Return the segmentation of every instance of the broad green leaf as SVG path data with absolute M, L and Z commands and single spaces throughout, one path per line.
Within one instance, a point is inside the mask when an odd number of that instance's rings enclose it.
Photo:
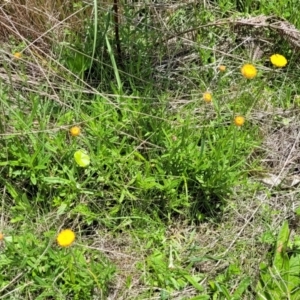
M 288 257 L 286 250 L 290 234 L 289 229 L 288 223 L 289 222 L 285 221 L 282 226 L 282 227 L 279 232 L 277 239 L 276 245 L 274 258 L 273 262 L 273 266 L 280 271 L 281 270 L 288 271 L 289 258 Z
M 84 167 L 88 166 L 90 163 L 90 156 L 83 150 L 79 150 L 74 153 L 74 158 L 76 162 L 79 166 Z
M 300 292 L 299 288 L 300 284 L 300 256 L 297 252 L 297 254 L 293 254 L 290 258 L 289 265 L 290 263 L 289 275 L 288 288 L 289 292 L 293 295 L 293 298 L 298 299 L 300 299 Z M 296 296 L 297 294 L 297 297 L 295 297 Z

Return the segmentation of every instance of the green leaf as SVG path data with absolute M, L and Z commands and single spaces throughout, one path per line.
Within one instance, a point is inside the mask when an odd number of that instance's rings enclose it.
M 55 184 L 70 185 L 70 180 L 64 178 L 56 177 L 44 177 L 43 176 L 42 181 L 48 184 Z
M 203 291 L 203 288 L 197 281 L 193 276 L 188 275 L 184 275 L 184 278 L 191 284 L 199 291 Z
M 67 209 L 67 204 L 63 203 L 58 207 L 57 214 L 57 216 L 59 216 L 65 213 L 66 207 Z
M 296 208 L 295 212 L 299 217 L 300 215 L 300 207 L 299 207 L 297 208 Z
M 289 274 L 288 288 L 289 292 L 293 294 L 293 298 L 298 299 L 300 299 L 300 292 L 299 288 L 300 284 L 300 255 L 298 254 L 294 255 L 293 254 L 290 258 L 289 265 L 290 265 Z M 295 297 L 296 296 L 297 294 L 297 297 Z
M 19 195 L 15 188 L 8 182 L 6 182 L 6 187 L 12 198 L 17 202 L 19 198 Z
M 224 298 L 230 300 L 231 298 L 229 290 L 223 285 L 218 283 L 219 282 L 215 282 L 216 287 L 218 292 L 219 292 L 224 296 L 226 297 Z
M 251 280 L 250 277 L 247 277 L 243 279 L 240 283 L 232 296 L 232 300 L 237 300 L 242 299 L 242 296 L 243 294 L 246 290 L 250 284 Z
M 37 181 L 35 173 L 31 173 L 30 175 L 30 179 L 32 184 L 35 185 L 37 184 Z
M 288 267 L 289 259 L 286 251 L 290 233 L 289 230 L 288 223 L 289 222 L 285 221 L 282 226 L 282 227 L 279 232 L 277 239 L 276 245 L 274 258 L 273 262 L 273 266 L 279 270 L 283 270 L 288 271 Z
M 74 158 L 77 164 L 81 167 L 85 167 L 89 165 L 90 163 L 90 156 L 83 150 L 79 150 L 74 153 Z

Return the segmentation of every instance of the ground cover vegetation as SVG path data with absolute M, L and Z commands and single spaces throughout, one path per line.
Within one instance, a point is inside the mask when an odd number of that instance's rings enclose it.
M 195 1 L 60 1 L 14 0 L 0 3 L 0 181 L 1 191 L 0 220 L 0 299 L 300 299 L 299 280 L 300 269 L 299 196 L 299 109 L 300 105 L 299 76 L 300 21 L 298 15 L 300 4 L 294 0 L 276 1 L 235 0 Z

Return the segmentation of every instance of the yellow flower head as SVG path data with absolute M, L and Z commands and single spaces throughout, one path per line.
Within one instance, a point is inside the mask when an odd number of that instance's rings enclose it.
M 220 65 L 219 67 L 219 71 L 224 72 L 226 71 L 226 66 L 224 65 Z
M 246 64 L 242 66 L 241 71 L 242 75 L 246 78 L 249 79 L 253 79 L 257 74 L 257 70 L 254 65 L 250 64 Z
M 72 126 L 74 127 L 70 128 L 70 135 L 74 137 L 79 136 L 81 132 L 81 131 L 80 127 L 76 126 Z
M 63 230 L 58 234 L 57 239 L 56 239 L 59 246 L 64 247 L 68 247 L 73 244 L 73 243 L 75 239 L 75 233 L 70 229 L 66 229 L 64 230 Z
M 4 234 L 0 232 L 0 241 L 4 240 Z
M 22 53 L 20 52 L 15 52 L 13 55 L 14 58 L 16 59 L 20 59 L 22 57 Z
M 276 67 L 277 67 L 281 68 L 286 66 L 287 62 L 287 60 L 283 55 L 277 54 L 273 54 L 270 58 L 271 63 Z
M 242 116 L 236 116 L 234 119 L 234 124 L 239 127 L 243 125 L 245 122 L 245 118 Z
M 205 92 L 203 95 L 203 100 L 208 103 L 212 101 L 212 94 L 209 92 Z

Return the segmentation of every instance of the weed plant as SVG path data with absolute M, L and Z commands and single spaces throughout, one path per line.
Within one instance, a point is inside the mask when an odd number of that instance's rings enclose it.
M 25 10 L 24 2 L 6 3 L 0 11 L 0 22 L 8 27 L 5 33 L 7 47 L 0 52 L 2 63 L 0 71 L 0 142 L 2 150 L 0 155 L 2 198 L 0 232 L 0 247 L 1 267 L 6 270 L 0 276 L 0 299 L 105 299 L 113 294 L 116 299 L 149 299 L 156 296 L 160 299 L 238 299 L 251 294 L 250 286 L 261 291 L 269 286 L 262 274 L 260 286 L 243 269 L 239 258 L 228 254 L 240 235 L 230 238 L 228 249 L 218 248 L 223 254 L 200 252 L 195 228 L 201 224 L 217 226 L 227 212 L 257 188 L 252 177 L 261 170 L 259 151 L 264 135 L 255 113 L 274 107 L 288 108 L 294 105 L 293 96 L 298 91 L 295 78 L 290 70 L 294 65 L 292 53 L 287 44 L 277 44 L 276 53 L 284 54 L 281 59 L 270 62 L 271 47 L 258 59 L 250 55 L 245 48 L 238 46 L 228 20 L 220 21 L 225 27 L 218 26 L 218 21 L 225 13 L 231 15 L 238 3 L 219 1 L 213 5 L 196 4 L 172 5 L 159 11 L 156 6 L 119 3 L 118 10 L 109 3 L 67 3 L 66 10 L 62 10 L 60 1 L 54 1 L 52 9 L 31 0 L 40 10 L 40 15 L 30 9 L 25 24 L 31 24 L 27 34 L 15 18 L 16 27 L 12 27 L 7 16 Z M 197 272 L 196 261 L 215 261 L 219 264 L 224 260 L 230 261 L 219 274 L 208 275 L 201 269 Z M 270 12 L 272 5 L 243 0 L 242 11 Z M 59 232 L 67 228 L 76 235 L 76 240 L 61 242 Z M 128 253 L 120 253 L 116 248 L 129 235 Z M 130 271 L 122 269 L 126 263 L 122 255 L 130 261 L 135 260 Z M 178 222 L 180 234 L 168 232 Z M 225 38 L 229 40 L 229 49 L 220 50 Z M 53 24 L 48 22 L 49 12 L 57 17 Z M 136 288 L 140 283 L 146 287 L 142 292 Z M 110 242 L 103 240 L 106 233 Z M 185 227 L 194 229 L 185 233 Z M 287 64 L 281 65 L 283 56 Z

